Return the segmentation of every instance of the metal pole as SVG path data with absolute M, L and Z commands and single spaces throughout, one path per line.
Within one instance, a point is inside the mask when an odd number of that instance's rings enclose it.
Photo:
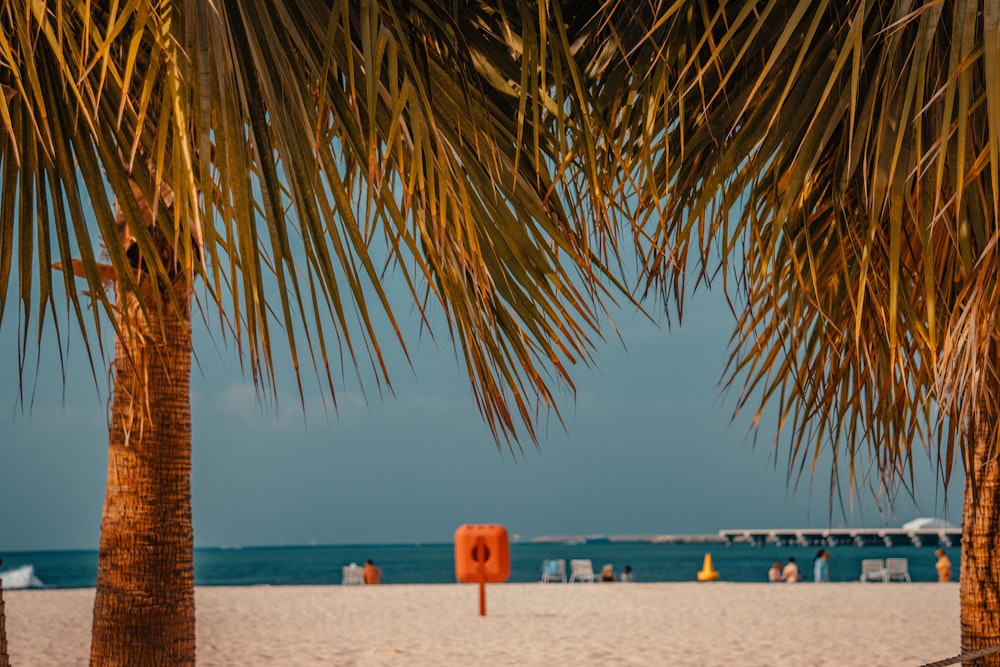
M 485 588 L 486 582 L 486 563 L 488 551 L 485 541 L 482 537 L 478 537 L 475 545 L 473 549 L 474 556 L 477 562 L 477 572 L 479 576 L 479 600 L 480 616 L 486 616 L 486 592 Z

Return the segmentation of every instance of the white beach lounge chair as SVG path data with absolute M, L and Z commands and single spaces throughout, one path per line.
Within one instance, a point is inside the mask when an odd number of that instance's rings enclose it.
M 543 561 L 542 569 L 542 575 L 541 582 L 546 583 L 555 581 L 566 582 L 566 571 L 564 559 L 550 559 Z
M 887 581 L 887 573 L 883 559 L 863 559 L 861 564 L 862 566 L 860 581 L 864 582 L 871 581 L 878 581 L 883 582 Z
M 364 585 L 363 567 L 355 563 L 350 564 L 342 567 L 342 585 Z
M 570 561 L 571 571 L 569 583 L 576 581 L 595 582 L 595 577 L 591 559 L 573 559 Z
M 886 558 L 886 581 L 903 581 L 910 582 L 911 580 L 908 571 L 908 559 L 904 558 Z

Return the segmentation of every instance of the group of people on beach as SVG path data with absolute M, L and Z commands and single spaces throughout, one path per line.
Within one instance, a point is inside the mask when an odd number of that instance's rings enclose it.
M 797 564 L 794 557 L 789 557 L 787 564 L 782 565 L 781 561 L 775 561 L 768 573 L 768 580 L 773 583 L 780 582 L 798 582 L 801 578 Z M 830 582 L 829 557 L 829 552 L 821 547 L 815 556 L 813 569 L 815 582 Z
M 782 565 L 781 561 L 776 560 L 768 573 L 768 580 L 773 583 L 782 582 L 797 582 L 800 578 L 798 567 L 795 561 L 794 557 L 790 557 L 787 564 Z
M 790 557 L 784 567 L 781 562 L 776 560 L 768 572 L 768 582 L 799 582 L 800 576 L 794 557 Z M 814 582 L 830 582 L 829 552 L 822 548 L 817 551 L 814 561 Z M 952 577 L 951 563 L 944 549 L 938 548 L 935 553 L 937 558 L 935 566 L 938 573 L 938 581 L 943 582 L 950 582 Z
M 624 569 L 620 575 L 620 579 L 616 578 L 616 574 L 614 570 L 613 565 L 609 563 L 603 566 L 599 579 L 603 582 L 616 582 L 614 581 L 629 582 L 634 581 L 631 565 L 625 565 Z

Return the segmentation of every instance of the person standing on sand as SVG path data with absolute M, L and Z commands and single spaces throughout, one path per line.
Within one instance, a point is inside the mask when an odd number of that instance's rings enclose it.
M 780 561 L 775 561 L 768 573 L 768 580 L 772 583 L 783 582 L 784 580 L 782 565 Z
M 799 579 L 799 572 L 794 557 L 789 557 L 788 562 L 783 569 L 782 574 L 783 580 L 787 582 L 797 582 Z
M 363 571 L 363 578 L 366 585 L 376 585 L 381 584 L 381 569 L 374 565 L 373 561 L 371 559 L 367 559 Z
M 631 582 L 635 580 L 632 574 L 632 569 L 630 565 L 625 565 L 623 572 L 620 579 L 621 582 Z
M 829 554 L 827 550 L 821 548 L 817 553 L 814 562 L 814 581 L 818 583 L 830 581 L 830 575 L 828 562 L 829 558 Z
M 952 577 L 951 562 L 943 548 L 938 548 L 935 553 L 938 559 L 935 566 L 938 573 L 938 582 L 950 582 Z

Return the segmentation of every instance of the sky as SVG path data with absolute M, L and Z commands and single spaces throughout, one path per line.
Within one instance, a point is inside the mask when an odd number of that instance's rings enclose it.
M 733 321 L 720 293 L 698 292 L 686 305 L 683 323 L 666 326 L 625 311 L 614 314 L 622 336 L 597 345 L 595 367 L 574 369 L 577 394 L 561 393 L 562 426 L 553 414 L 540 424 L 538 449 L 526 439 L 520 451 L 498 446 L 477 411 L 467 379 L 447 342 L 411 337 L 412 372 L 398 353 L 388 355 L 395 393 L 382 397 L 371 382 L 364 395 L 348 382 L 338 394 L 339 412 L 324 411 L 315 380 L 306 374 L 305 414 L 286 364 L 279 369 L 278 403 L 259 400 L 235 353 L 205 334 L 205 326 L 195 314 L 195 366 L 192 379 L 193 453 L 192 492 L 195 546 L 403 543 L 448 543 L 462 523 L 500 523 L 518 540 L 548 535 L 710 534 L 726 528 L 867 527 L 897 526 L 918 516 L 937 516 L 960 523 L 962 479 L 955 480 L 946 498 L 924 453 L 917 453 L 916 503 L 900 493 L 892 512 L 881 510 L 866 491 L 845 512 L 829 503 L 829 468 L 822 462 L 814 480 L 788 481 L 786 450 L 770 451 L 775 427 L 765 421 L 755 443 L 748 435 L 749 414 L 732 417 L 735 399 L 720 388 Z M 18 401 L 16 311 L 7 311 L 0 333 L 0 451 L 0 551 L 97 549 L 107 461 L 108 381 L 103 367 L 92 377 L 80 339 L 64 324 L 67 372 L 63 383 L 52 326 L 43 331 L 37 375 L 32 355 L 24 384 L 25 403 Z

